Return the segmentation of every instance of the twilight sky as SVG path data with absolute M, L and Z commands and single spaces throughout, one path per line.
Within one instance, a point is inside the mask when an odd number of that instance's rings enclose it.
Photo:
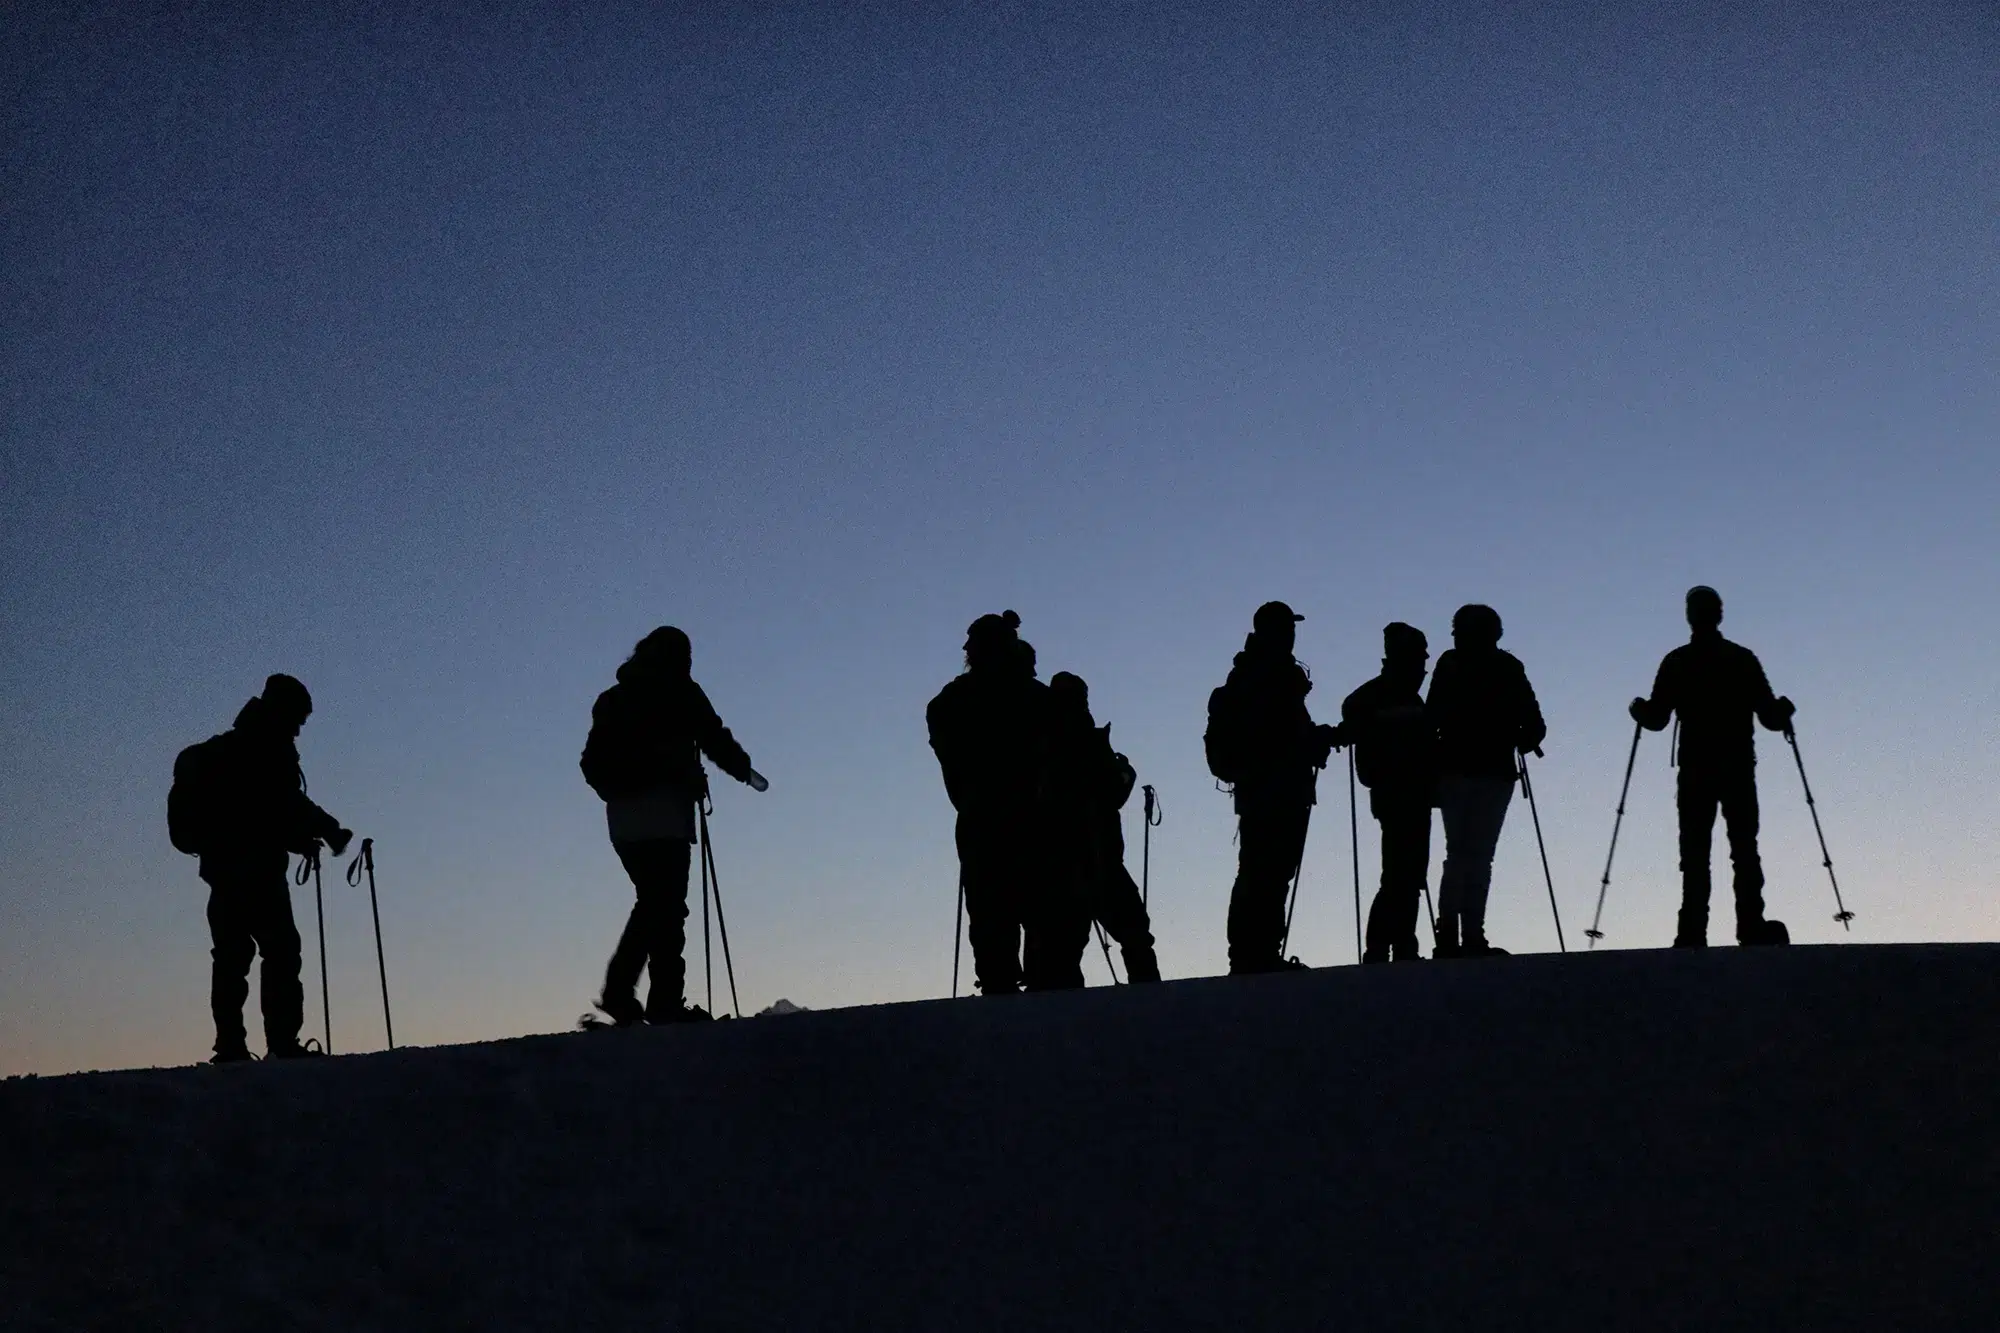
M 948 989 L 955 875 L 950 816 L 922 721 L 976 614 L 1016 607 L 1048 673 L 1074 669 L 1167 811 L 1154 843 L 1153 906 L 1168 976 L 1220 972 L 1233 820 L 1202 765 L 1203 706 L 1263 599 L 1292 601 L 1321 717 L 1377 666 L 1383 622 L 1410 619 L 1442 647 L 1457 604 L 1497 606 L 1551 721 L 1537 792 L 1572 948 L 1594 902 L 1630 727 L 1622 708 L 1683 634 L 1680 593 L 1704 581 L 1789 695 L 1859 941 L 2000 939 L 1991 875 L 2000 774 L 2000 447 L 2000 10 L 1965 3 L 1787 3 L 1432 5 L 1125 6 L 883 5 L 487 6 L 448 22 L 365 5 L 254 19 L 226 6 L 27 7 L 0 40 L 0 1073 L 191 1061 L 208 1053 L 206 889 L 165 837 L 164 798 L 175 751 L 223 727 L 273 669 L 302 676 L 319 703 L 300 743 L 314 797 L 376 842 L 398 1036 L 422 1044 L 565 1028 L 593 994 L 631 895 L 576 766 L 591 703 L 635 638 L 662 622 L 692 633 L 698 676 L 773 788 L 719 782 L 714 832 L 746 1009 L 784 996 L 813 1007 L 938 996 Z M 1644 744 L 1599 947 L 1666 945 L 1678 892 L 1665 740 Z M 1761 739 L 1769 902 L 1802 943 L 1841 938 L 1788 751 Z M 1354 961 L 1345 776 L 1331 773 L 1313 829 L 1293 949 L 1315 965 Z M 335 877 L 326 886 L 336 1048 L 380 1044 L 367 902 Z M 1516 803 L 1497 859 L 1490 936 L 1516 951 L 1556 947 L 1525 808 Z M 308 953 L 308 1033 L 319 1029 L 309 890 L 294 894 Z

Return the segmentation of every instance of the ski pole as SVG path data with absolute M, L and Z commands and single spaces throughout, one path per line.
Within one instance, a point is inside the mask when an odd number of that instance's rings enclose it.
M 1106 935 L 1101 922 L 1093 921 L 1098 941 L 1103 951 L 1111 978 L 1114 986 L 1122 984 L 1118 975 L 1114 964 Z
M 1530 808 L 1542 866 L 1558 937 L 1560 952 L 1567 953 L 1559 910 L 1547 859 L 1545 843 L 1527 762 L 1527 753 L 1523 752 L 1519 755 L 1522 784 Z
M 700 827 L 702 847 L 710 884 L 714 893 L 717 929 L 725 959 L 725 965 L 732 1001 L 732 1008 L 737 1018 L 742 1017 L 733 970 L 733 962 L 727 934 L 726 922 L 708 827 L 708 812 L 705 803 L 700 812 Z
M 1784 732 L 1793 752 L 1823 859 L 1836 900 L 1837 910 L 1834 919 L 1850 932 L 1854 913 L 1845 908 L 1826 843 L 1811 788 L 1807 780 L 1794 729 L 1788 724 Z
M 1361 885 L 1359 863 L 1357 803 L 1356 792 L 1356 763 L 1352 746 L 1348 752 L 1348 768 L 1350 803 L 1350 826 L 1356 939 L 1357 943 L 1357 963 L 1362 962 L 1364 957 L 1361 906 Z
M 1150 831 L 1162 822 L 1163 813 L 1153 786 L 1149 784 L 1142 787 L 1143 803 L 1142 847 L 1142 905 L 1149 907 L 1150 846 Z
M 332 1054 L 330 1030 L 330 1013 L 326 958 L 321 867 L 319 846 L 316 842 L 311 852 L 305 853 L 295 876 L 295 882 L 303 886 L 309 874 L 314 885 L 323 1017 L 323 1048 L 328 1055 Z
M 1305 841 L 1302 837 L 1300 857 L 1295 869 L 1285 915 L 1284 931 L 1280 946 L 1279 955 L 1281 959 L 1285 957 L 1288 948 L 1293 916 L 1302 874 L 1305 846 Z M 1309 835 L 1311 808 L 1309 805 L 1306 811 L 1306 830 Z
M 1600 928 L 1602 913 L 1611 876 L 1612 863 L 1625 809 L 1643 726 L 1636 722 L 1615 817 L 1613 830 L 1591 927 L 1585 932 L 1591 943 L 1589 948 L 1594 949 L 1595 943 L 1604 937 Z
M 361 844 L 361 850 L 347 868 L 346 879 L 350 887 L 358 887 L 364 868 L 368 884 L 374 928 L 388 1049 L 395 1050 L 395 1045 L 386 974 L 372 854 L 372 838 L 363 838 Z
M 958 882 L 957 907 L 955 922 L 951 997 L 955 999 L 958 993 L 966 901 L 964 877 L 962 869 Z

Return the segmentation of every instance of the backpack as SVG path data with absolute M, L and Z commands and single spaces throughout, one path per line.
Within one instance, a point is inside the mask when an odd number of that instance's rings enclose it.
M 1227 684 L 1212 690 L 1208 705 L 1208 724 L 1204 734 L 1205 754 L 1210 771 L 1216 779 L 1227 785 L 1234 785 L 1242 777 L 1246 747 L 1239 706 Z
M 167 818 L 170 841 L 176 850 L 192 855 L 200 855 L 207 849 L 216 821 L 216 775 L 221 760 L 225 736 L 219 735 L 185 748 L 177 756 L 167 803 Z

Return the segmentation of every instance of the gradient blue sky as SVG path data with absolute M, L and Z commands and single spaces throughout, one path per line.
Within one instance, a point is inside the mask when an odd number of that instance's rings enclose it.
M 301 675 L 319 702 L 301 743 L 314 796 L 376 842 L 399 1035 L 422 1044 L 564 1028 L 590 996 L 631 896 L 575 764 L 593 698 L 638 635 L 666 621 L 694 635 L 697 676 L 774 785 L 763 797 L 723 780 L 714 825 L 746 1008 L 784 996 L 813 1007 L 942 995 L 948 986 L 956 862 L 923 716 L 975 614 L 1014 606 L 1047 672 L 1075 669 L 1167 811 L 1155 843 L 1154 906 L 1168 975 L 1220 971 L 1233 822 L 1201 763 L 1202 707 L 1262 599 L 1293 601 L 1322 716 L 1376 667 L 1382 623 L 1407 618 L 1441 642 L 1458 603 L 1491 602 L 1541 693 L 1552 729 L 1537 788 L 1572 945 L 1593 904 L 1629 729 L 1622 706 L 1681 637 L 1680 592 L 1703 580 L 1790 695 L 1860 941 L 2000 938 L 1995 829 L 2000 462 L 2000 10 L 1961 4 L 1246 5 L 1227 17 L 1157 6 L 602 6 L 490 5 L 448 22 L 366 5 L 255 19 L 227 6 L 21 7 L 5 26 L 0 234 L 0 1073 L 193 1060 L 207 1053 L 205 889 L 164 835 L 164 794 L 177 748 L 221 728 L 272 669 Z M 1665 741 L 1643 749 L 1606 919 L 1609 948 L 1665 944 L 1677 894 Z M 1763 742 L 1769 898 L 1802 942 L 1840 937 L 1788 754 Z M 1344 782 L 1329 780 L 1309 851 L 1294 947 L 1314 964 L 1354 959 Z M 365 896 L 328 884 L 336 1045 L 380 1044 Z M 1491 935 L 1517 951 L 1556 946 L 1524 809 L 1516 806 L 1497 863 Z

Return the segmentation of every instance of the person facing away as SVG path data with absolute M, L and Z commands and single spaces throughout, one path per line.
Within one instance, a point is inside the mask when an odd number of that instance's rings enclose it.
M 345 850 L 353 834 L 308 797 L 295 741 L 314 706 L 305 685 L 290 675 L 272 674 L 259 695 L 244 703 L 229 730 L 184 751 L 177 761 L 169 806 L 170 833 L 177 848 L 199 855 L 199 875 L 211 889 L 206 913 L 212 937 L 211 1009 L 215 1028 L 214 1063 L 249 1060 L 244 1019 L 250 964 L 261 953 L 260 997 L 268 1059 L 323 1054 L 298 1040 L 303 1021 L 300 936 L 295 923 L 287 875 L 291 853 L 314 856 L 322 843 L 337 857 Z
M 1367 918 L 1364 963 L 1421 961 L 1416 932 L 1419 900 L 1427 888 L 1432 816 L 1437 786 L 1435 737 L 1426 723 L 1422 686 L 1429 663 L 1427 639 L 1419 629 L 1399 621 L 1385 627 L 1381 673 L 1349 694 L 1342 704 L 1342 731 L 1352 745 L 1357 778 L 1370 790 L 1370 810 L 1381 829 L 1381 881 Z
M 1485 939 L 1485 918 L 1493 858 L 1520 769 L 1519 754 L 1538 751 L 1546 736 L 1546 725 L 1522 663 L 1498 645 L 1504 629 L 1498 613 L 1483 604 L 1461 606 L 1452 621 L 1454 646 L 1439 657 L 1425 706 L 1426 719 L 1437 739 L 1438 801 L 1446 836 L 1446 852 L 1441 874 L 1435 956 L 1442 958 L 1503 955 Z
M 1659 667 L 1650 698 L 1634 698 L 1628 711 L 1639 725 L 1657 732 L 1679 718 L 1677 802 L 1683 891 L 1675 947 L 1706 946 L 1711 886 L 1711 843 L 1718 806 L 1724 819 L 1733 867 L 1737 938 L 1739 944 L 1759 945 L 1789 942 L 1783 923 L 1765 920 L 1762 893 L 1764 879 L 1757 844 L 1759 809 L 1756 789 L 1753 717 L 1769 730 L 1789 733 L 1796 708 L 1790 699 L 1775 696 L 1756 654 L 1720 635 L 1723 601 L 1714 589 L 1699 585 L 1686 593 L 1685 608 L 1691 641 L 1669 652 Z
M 642 638 L 616 673 L 616 683 L 597 697 L 580 765 L 585 780 L 604 802 L 611 845 L 635 887 L 636 900 L 608 964 L 598 1007 L 615 1025 L 674 1023 L 709 1018 L 704 1010 L 684 1003 L 685 929 L 691 848 L 696 838 L 696 806 L 708 792 L 704 755 L 730 776 L 763 792 L 768 786 L 691 675 L 692 643 L 683 630 L 663 625 Z M 641 970 L 650 973 L 649 995 L 642 1007 L 635 994 Z
M 1205 746 L 1212 773 L 1231 787 L 1239 825 L 1239 868 L 1231 893 L 1227 929 L 1231 974 L 1255 974 L 1303 965 L 1282 958 L 1287 892 L 1303 857 L 1311 808 L 1316 800 L 1316 776 L 1340 738 L 1336 728 L 1315 724 L 1305 703 L 1312 686 L 1305 668 L 1294 658 L 1296 623 L 1304 619 L 1283 602 L 1272 601 L 1256 610 L 1252 629 L 1225 682 L 1211 694 Z
M 1079 981 L 1081 953 L 1088 947 L 1088 921 L 1094 918 L 1120 945 L 1128 981 L 1152 982 L 1160 979 L 1148 914 L 1138 886 L 1125 866 L 1121 811 L 1130 796 L 1138 776 L 1129 761 L 1111 747 L 1109 724 L 1099 727 L 1090 712 L 1087 682 L 1071 672 L 1057 672 L 1049 681 L 1052 715 L 1049 773 L 1045 786 L 1056 855 L 1085 912 L 1084 927 L 1075 940 Z
M 980 616 L 968 627 L 964 648 L 965 671 L 948 683 L 928 704 L 926 716 L 930 744 L 938 760 L 948 796 L 957 814 L 955 833 L 977 988 L 986 996 L 1018 993 L 1023 982 L 1022 928 L 1036 909 L 1046 876 L 1046 832 L 1041 822 L 1040 789 L 1046 759 L 1049 717 L 1048 688 L 1036 678 L 1031 650 L 1019 638 L 1020 616 L 1011 611 Z M 1037 955 L 1036 985 L 1050 984 L 1059 968 L 1050 963 L 1045 976 Z

